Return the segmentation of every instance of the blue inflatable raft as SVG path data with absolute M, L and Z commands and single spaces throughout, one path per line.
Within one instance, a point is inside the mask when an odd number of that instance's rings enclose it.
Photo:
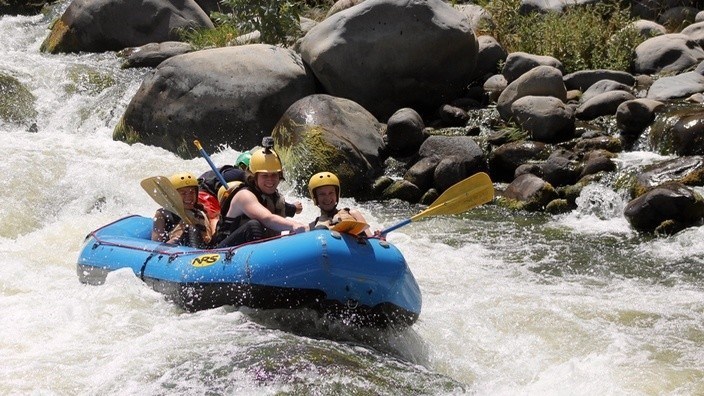
M 421 308 L 421 295 L 417 283 L 400 251 L 390 243 L 376 238 L 362 239 L 328 230 L 318 230 L 270 239 L 233 248 L 204 250 L 150 241 L 152 219 L 140 216 L 128 216 L 94 231 L 88 235 L 78 258 L 77 269 L 79 280 L 84 284 L 101 285 L 110 271 L 128 267 L 149 285 L 188 311 L 207 309 L 225 305 L 242 306 L 258 309 L 282 309 L 311 308 L 323 314 L 343 319 L 348 324 L 378 327 L 404 327 L 412 325 L 418 318 Z

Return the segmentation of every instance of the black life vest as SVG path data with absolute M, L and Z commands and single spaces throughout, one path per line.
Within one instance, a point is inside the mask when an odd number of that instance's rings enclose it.
M 331 228 L 336 224 L 344 220 L 350 220 L 357 221 L 351 214 L 349 208 L 345 208 L 338 210 L 336 208 L 331 211 L 323 213 L 314 220 L 310 225 L 311 229 L 324 227 Z
M 272 213 L 286 218 L 286 204 L 282 195 L 277 192 L 271 195 L 265 194 L 255 187 L 242 184 L 233 190 L 230 194 L 221 204 L 220 219 L 217 224 L 217 229 L 215 243 L 218 243 L 223 240 L 231 233 L 236 230 L 242 225 L 251 219 L 244 214 L 236 217 L 227 217 L 231 202 L 235 195 L 241 190 L 245 189 L 251 191 L 257 198 L 259 203 L 266 208 Z M 268 237 L 279 235 L 279 231 L 271 230 L 265 228 L 265 236 Z
M 198 178 L 199 188 L 215 196 L 216 196 L 219 189 L 222 185 L 214 171 L 211 170 L 204 173 Z M 231 165 L 225 165 L 219 168 L 219 172 L 227 182 L 238 181 L 244 182 L 246 175 L 245 171 Z
M 191 213 L 196 221 L 196 225 L 185 227 L 183 232 L 176 242 L 178 244 L 198 248 L 204 248 L 208 246 L 205 240 L 205 234 L 207 234 L 207 224 L 208 220 L 203 211 L 202 206 L 196 204 L 194 209 Z M 169 234 L 183 221 L 178 215 L 163 208 L 161 208 L 156 211 L 162 214 L 165 221 L 165 226 L 164 231 L 166 239 L 169 239 Z

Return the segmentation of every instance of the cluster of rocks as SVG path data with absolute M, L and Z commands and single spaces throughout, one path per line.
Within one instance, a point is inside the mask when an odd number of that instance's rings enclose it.
M 344 194 L 362 198 L 394 198 L 427 203 L 452 184 L 478 171 L 487 171 L 495 182 L 505 184 L 501 200 L 528 210 L 566 211 L 572 209 L 582 186 L 617 170 L 616 155 L 645 142 L 652 151 L 676 156 L 645 168 L 626 182 L 632 198 L 624 213 L 636 230 L 670 233 L 700 223 L 704 214 L 704 200 L 691 186 L 704 186 L 704 15 L 693 1 L 628 1 L 632 11 L 639 19 L 631 26 L 648 38 L 633 51 L 633 71 L 585 70 L 566 73 L 559 58 L 507 51 L 491 36 L 475 36 L 476 25 L 492 18 L 482 7 L 471 4 L 453 6 L 441 0 L 339 0 L 322 22 L 301 21 L 305 34 L 293 48 L 253 44 L 195 51 L 186 43 L 175 43 L 177 30 L 188 27 L 213 28 L 205 10 L 212 11 L 218 3 L 188 0 L 176 4 L 166 0 L 73 0 L 51 31 L 41 49 L 50 52 L 123 51 L 127 67 L 155 67 L 133 98 L 115 131 L 115 139 L 162 146 L 187 158 L 198 154 L 189 144 L 195 135 L 207 145 L 227 144 L 241 151 L 259 143 L 262 136 L 273 134 L 295 180 L 305 180 L 313 171 L 330 170 L 341 176 Z M 568 1 L 522 0 L 520 12 L 563 12 L 565 8 L 600 0 Z M 402 177 L 383 176 L 392 166 Z

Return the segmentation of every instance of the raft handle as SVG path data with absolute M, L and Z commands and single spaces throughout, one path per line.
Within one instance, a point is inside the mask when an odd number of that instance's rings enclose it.
M 353 310 L 357 309 L 359 306 L 359 301 L 352 299 L 348 299 L 346 303 L 347 308 Z

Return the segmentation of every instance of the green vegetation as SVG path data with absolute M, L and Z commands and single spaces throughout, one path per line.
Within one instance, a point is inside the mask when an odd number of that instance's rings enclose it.
M 484 26 L 476 33 L 491 35 L 510 53 L 520 51 L 538 55 L 548 55 L 560 60 L 568 73 L 580 70 L 605 68 L 615 70 L 630 71 L 631 61 L 635 47 L 646 39 L 626 25 L 633 21 L 627 8 L 622 8 L 617 0 L 601 3 L 567 7 L 563 13 L 555 13 L 520 15 L 518 11 L 520 6 L 521 0 L 494 0 L 479 2 L 493 16 L 493 22 L 488 26 Z
M 523 15 L 519 14 L 521 0 L 482 0 L 476 2 L 492 14 L 493 22 L 481 26 L 476 33 L 491 35 L 510 53 L 520 51 L 538 55 L 550 55 L 561 61 L 567 73 L 579 70 L 601 68 L 630 71 L 634 48 L 646 39 L 634 29 L 627 26 L 634 20 L 618 0 L 567 7 L 560 13 L 553 13 Z M 238 44 L 235 40 L 238 36 L 256 31 L 260 32 L 260 43 L 291 45 L 301 36 L 300 17 L 304 15 L 316 20 L 321 20 L 334 1 L 330 0 L 222 0 L 220 12 L 214 12 L 211 16 L 215 23 L 215 29 L 201 30 L 190 30 L 183 33 L 183 38 L 196 48 L 219 47 Z
M 128 144 L 133 144 L 141 142 L 141 137 L 139 133 L 130 126 L 126 125 L 125 121 L 123 116 L 119 121 L 116 126 L 113 132 L 113 140 L 118 141 L 122 141 Z
M 182 39 L 189 43 L 197 50 L 215 47 L 222 47 L 236 45 L 235 40 L 240 34 L 239 29 L 233 25 L 229 24 L 220 24 L 214 29 L 197 29 L 191 28 L 187 30 L 182 30 L 181 35 Z
M 323 20 L 328 9 L 334 4 L 334 0 L 308 0 L 304 1 L 282 0 L 222 0 L 221 5 L 222 12 L 215 12 L 210 15 L 215 24 L 215 29 L 191 29 L 181 32 L 182 39 L 190 43 L 197 49 L 240 45 L 235 39 L 239 36 L 257 31 L 261 32 L 259 42 L 270 44 L 281 44 L 288 45 L 292 44 L 301 37 L 300 22 L 300 17 L 305 16 L 318 21 Z
M 301 3 L 287 0 L 221 0 L 221 6 L 228 12 L 215 12 L 211 15 L 217 26 L 233 26 L 243 33 L 248 33 L 259 30 L 261 37 L 261 42 L 271 44 L 292 44 L 299 35 L 300 31 L 300 21 Z

